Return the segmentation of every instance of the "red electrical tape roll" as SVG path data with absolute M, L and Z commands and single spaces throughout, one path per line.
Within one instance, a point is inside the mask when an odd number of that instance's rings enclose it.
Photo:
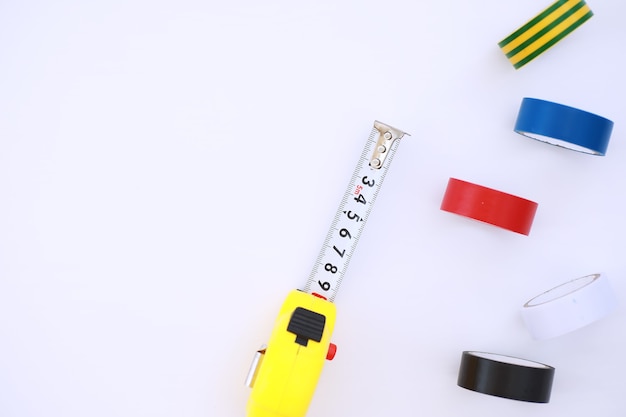
M 506 193 L 450 177 L 441 206 L 442 210 L 472 218 L 481 221 L 521 234 L 528 235 L 538 206 L 535 202 Z

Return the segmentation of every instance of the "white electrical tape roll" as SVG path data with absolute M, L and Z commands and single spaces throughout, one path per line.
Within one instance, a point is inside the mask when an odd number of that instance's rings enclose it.
M 605 274 L 592 274 L 564 283 L 537 296 L 525 303 L 522 309 L 522 319 L 534 339 L 545 339 L 559 336 L 585 326 L 605 316 L 617 307 L 617 299 L 612 290 Z

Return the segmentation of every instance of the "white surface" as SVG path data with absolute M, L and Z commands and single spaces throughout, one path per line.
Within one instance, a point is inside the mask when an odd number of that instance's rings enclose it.
M 594 17 L 542 56 L 516 72 L 495 44 L 550 3 L 545 1 L 311 2 L 112 1 L 0 2 L 0 415 L 4 417 L 145 416 L 243 416 L 248 391 L 243 382 L 255 350 L 268 338 L 276 312 L 288 291 L 304 283 L 375 118 L 413 134 L 402 141 L 337 298 L 339 313 L 334 339 L 339 349 L 335 360 L 326 367 L 308 416 L 430 415 L 435 416 L 623 416 L 626 340 L 624 307 L 601 321 L 563 337 L 541 342 L 532 340 L 519 317 L 519 306 L 539 292 L 580 276 L 605 270 L 622 301 L 626 292 L 624 192 L 625 161 L 623 50 L 626 4 L 615 0 L 590 1 Z M 512 129 L 523 96 L 555 101 L 607 117 L 616 123 L 606 157 L 592 156 L 554 147 L 515 134 Z M 556 367 L 551 403 L 529 404 L 477 394 L 455 386 L 462 350 L 478 350 L 520 357 Z M 457 177 L 539 202 L 531 235 L 527 237 L 438 210 L 448 177 Z
M 606 274 L 593 274 L 564 283 L 539 295 L 524 304 L 521 310 L 522 318 L 530 334 L 536 339 L 546 339 L 560 336 L 564 334 L 581 328 L 601 319 L 611 313 L 617 307 L 618 303 Z

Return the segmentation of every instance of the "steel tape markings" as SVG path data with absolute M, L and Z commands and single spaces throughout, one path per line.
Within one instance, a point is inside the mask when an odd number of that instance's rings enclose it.
M 399 144 L 399 139 L 408 134 L 383 123 L 375 121 L 371 132 L 332 222 L 308 280 L 303 290 L 308 293 L 316 294 L 333 302 L 357 244 Z

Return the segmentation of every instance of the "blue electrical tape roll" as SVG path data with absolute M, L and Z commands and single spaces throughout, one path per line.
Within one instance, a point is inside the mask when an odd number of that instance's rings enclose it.
M 519 134 L 554 145 L 589 154 L 605 156 L 614 122 L 605 118 L 582 110 L 548 101 L 532 98 L 523 98 L 514 129 Z

